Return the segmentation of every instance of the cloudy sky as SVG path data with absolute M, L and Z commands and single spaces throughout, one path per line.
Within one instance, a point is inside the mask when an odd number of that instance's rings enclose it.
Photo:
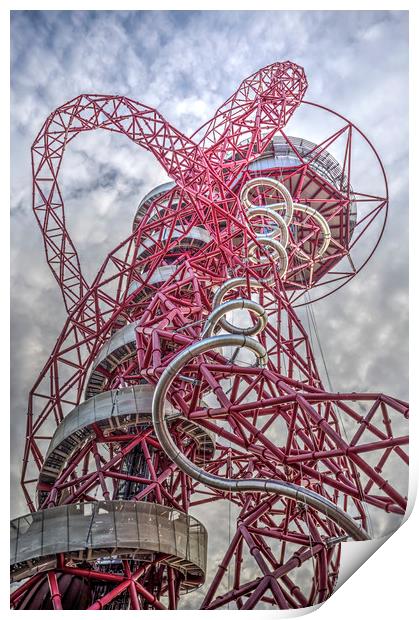
M 67 12 L 13 12 L 12 17 L 12 96 L 11 103 L 12 155 L 11 210 L 12 236 L 11 242 L 12 352 L 11 366 L 12 430 L 12 517 L 26 510 L 17 486 L 23 449 L 27 396 L 52 347 L 65 318 L 59 290 L 44 262 L 41 236 L 31 210 L 30 146 L 46 117 L 59 105 L 81 93 L 101 93 L 125 95 L 155 107 L 174 125 L 188 134 L 209 118 L 245 77 L 271 62 L 288 59 L 304 66 L 309 82 L 308 99 L 336 109 L 365 131 L 381 155 L 388 175 L 391 201 L 388 224 L 382 243 L 367 267 L 347 287 L 313 306 L 332 385 L 338 391 L 366 390 L 381 391 L 407 399 L 407 338 L 408 140 L 407 136 L 408 90 L 408 12 Z M 122 138 L 104 133 L 81 136 L 65 154 L 62 177 L 68 225 L 80 255 L 87 280 L 91 279 L 108 251 L 129 234 L 135 209 L 144 193 L 167 178 L 152 157 Z

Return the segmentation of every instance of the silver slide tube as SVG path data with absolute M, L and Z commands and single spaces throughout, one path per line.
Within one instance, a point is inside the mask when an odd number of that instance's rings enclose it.
M 213 310 L 209 315 L 203 329 L 202 339 L 183 350 L 170 362 L 162 374 L 155 388 L 152 405 L 152 417 L 154 429 L 162 448 L 171 460 L 185 473 L 195 480 L 210 487 L 229 492 L 263 492 L 272 493 L 301 502 L 313 508 L 334 522 L 355 540 L 369 540 L 369 535 L 346 513 L 331 501 L 315 492 L 295 484 L 273 479 L 251 479 L 241 480 L 225 478 L 207 472 L 185 457 L 173 441 L 166 422 L 165 403 L 171 385 L 184 366 L 191 360 L 208 351 L 228 346 L 243 347 L 253 352 L 256 356 L 258 366 L 265 367 L 268 362 L 267 352 L 261 343 L 250 337 L 259 333 L 265 328 L 268 319 L 266 311 L 259 303 L 249 299 L 240 298 L 223 303 L 224 297 L 230 290 L 248 285 L 245 276 L 228 279 L 216 292 L 213 299 Z M 293 200 L 285 186 L 274 179 L 266 178 L 256 178 L 247 182 L 241 192 L 241 201 L 249 210 L 250 220 L 257 215 L 269 216 L 278 224 L 277 228 L 263 236 L 257 235 L 258 242 L 274 248 L 282 260 L 280 278 L 285 274 L 288 262 L 286 247 L 288 240 L 288 225 L 292 219 L 294 208 Z M 274 189 L 285 198 L 285 202 L 263 207 L 252 204 L 248 197 L 250 190 L 261 185 L 265 185 Z M 256 324 L 246 328 L 233 325 L 224 317 L 228 312 L 236 309 L 246 309 L 257 316 Z M 325 253 L 330 241 L 330 230 L 326 221 L 316 210 L 308 206 L 298 204 L 297 208 L 302 212 L 316 218 L 323 232 L 323 243 L 318 255 Z M 273 278 L 259 281 L 253 278 L 248 282 L 251 288 L 260 288 Z M 229 334 L 212 336 L 218 323 Z M 248 250 L 253 261 L 256 244 L 252 241 Z M 284 208 L 286 212 L 283 219 L 275 210 Z M 280 235 L 282 243 L 275 239 Z
M 249 336 L 258 334 L 265 328 L 268 319 L 266 311 L 260 304 L 252 300 L 243 298 L 237 298 L 237 299 L 225 302 L 212 311 L 207 318 L 202 334 L 202 338 L 212 336 L 214 329 L 219 322 L 222 323 L 222 320 L 227 312 L 239 309 L 247 309 L 258 317 L 256 324 L 246 328 L 235 326 L 227 321 L 223 326 L 229 333 Z
M 326 498 L 315 492 L 294 484 L 272 479 L 252 479 L 240 480 L 224 478 L 207 472 L 193 463 L 181 452 L 172 439 L 169 429 L 166 424 L 164 404 L 170 387 L 175 377 L 188 362 L 199 355 L 211 350 L 227 346 L 235 346 L 247 348 L 255 353 L 260 366 L 264 366 L 267 361 L 266 351 L 259 342 L 247 336 L 234 334 L 213 336 L 197 342 L 180 352 L 176 358 L 171 361 L 161 376 L 154 393 L 152 405 L 152 419 L 157 438 L 166 454 L 185 473 L 195 480 L 210 487 L 229 492 L 264 492 L 277 494 L 303 503 L 315 509 L 334 522 L 355 540 L 370 540 L 368 533 L 363 529 L 345 512 Z

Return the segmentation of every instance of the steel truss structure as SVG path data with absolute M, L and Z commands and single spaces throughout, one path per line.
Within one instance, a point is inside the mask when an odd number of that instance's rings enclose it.
M 323 602 L 334 590 L 339 569 L 341 543 L 350 538 L 363 540 L 375 536 L 373 512 L 384 518 L 405 514 L 406 498 L 400 486 L 407 465 L 406 402 L 380 393 L 340 393 L 327 390 L 317 368 L 310 340 L 296 308 L 307 302 L 307 290 L 324 297 L 351 280 L 370 257 L 382 235 L 388 207 L 387 181 L 380 159 L 370 142 L 351 122 L 332 111 L 304 100 L 307 82 L 303 68 L 289 61 L 272 64 L 248 77 L 205 125 L 189 138 L 166 121 L 158 111 L 123 96 L 81 95 L 61 106 L 47 118 L 32 147 L 33 208 L 43 235 L 47 262 L 60 287 L 67 313 L 64 329 L 30 394 L 21 484 L 30 513 L 12 522 L 12 606 L 17 609 L 176 609 L 183 594 L 205 584 L 200 608 L 299 608 Z M 98 129 L 121 133 L 155 156 L 173 181 L 151 191 L 139 204 L 131 234 L 108 255 L 91 284 L 83 276 L 78 254 L 67 228 L 59 175 L 66 147 L 81 133 Z M 207 570 L 207 532 L 193 515 L 196 507 L 225 501 L 238 513 L 235 529 L 215 571 Z M 285 133 L 285 126 L 298 107 L 300 115 L 313 107 L 333 117 L 340 127 L 318 145 Z M 354 175 L 356 138 L 370 150 L 382 190 L 358 191 Z M 358 264 L 356 247 L 372 247 Z M 341 161 L 333 155 L 341 143 Z

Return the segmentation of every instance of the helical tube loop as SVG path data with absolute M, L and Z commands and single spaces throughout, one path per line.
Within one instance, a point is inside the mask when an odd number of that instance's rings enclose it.
M 258 263 L 255 252 L 259 244 L 269 248 L 276 253 L 281 266 L 278 271 L 279 277 L 283 277 L 287 271 L 288 267 L 288 257 L 286 249 L 288 244 L 289 239 L 288 226 L 293 218 L 294 206 L 292 198 L 289 192 L 285 186 L 277 180 L 267 177 L 258 177 L 248 181 L 243 187 L 240 195 L 240 199 L 244 207 L 248 209 L 247 216 L 249 220 L 261 215 L 269 218 L 276 222 L 277 227 L 268 232 L 256 235 L 257 243 L 253 241 L 249 242 L 248 250 L 249 260 L 254 263 Z M 282 197 L 285 201 L 262 206 L 256 205 L 251 202 L 249 198 L 249 194 L 252 189 L 262 186 L 266 186 L 276 190 Z M 274 275 L 261 280 L 262 283 L 271 284 L 274 280 Z M 283 217 L 276 211 L 285 209 L 285 213 Z M 262 257 L 259 262 L 267 262 L 268 258 Z M 276 239 L 279 235 L 280 240 Z
M 321 258 L 325 253 L 331 241 L 331 232 L 327 221 L 321 213 L 312 207 L 294 202 L 294 211 L 308 215 L 315 220 L 322 232 L 323 240 L 322 244 L 314 256 L 314 260 Z M 305 259 L 310 258 L 300 247 L 295 251 L 295 255 Z
M 239 298 L 234 300 L 228 301 L 216 307 L 208 316 L 202 332 L 202 338 L 212 335 L 217 324 L 219 323 L 224 325 L 223 320 L 226 313 L 238 309 L 247 309 L 257 316 L 257 324 L 246 328 L 244 327 L 235 326 L 225 320 L 225 330 L 232 334 L 240 334 L 250 336 L 260 333 L 266 326 L 268 318 L 265 309 L 258 303 L 252 300 L 243 298 Z
M 253 288 L 261 288 L 264 283 L 255 279 L 237 277 L 228 280 L 218 289 L 213 298 L 213 310 L 208 316 L 202 332 L 202 339 L 184 349 L 167 365 L 156 386 L 152 404 L 152 419 L 157 438 L 166 454 L 182 471 L 193 479 L 212 488 L 227 492 L 267 492 L 299 501 L 316 510 L 331 520 L 355 540 L 370 540 L 368 533 L 356 523 L 354 519 L 331 501 L 315 492 L 295 484 L 273 479 L 240 479 L 225 478 L 207 472 L 196 465 L 183 454 L 174 442 L 166 422 L 164 405 L 170 388 L 175 378 L 192 359 L 209 351 L 229 346 L 244 348 L 255 353 L 258 367 L 265 367 L 268 362 L 267 352 L 260 342 L 250 337 L 261 332 L 267 324 L 267 314 L 264 308 L 253 300 L 241 298 L 223 302 L 225 295 L 231 290 L 248 284 Z M 283 185 L 272 179 L 259 178 L 250 180 L 244 187 L 241 194 L 242 201 L 247 207 L 258 209 L 258 215 L 269 215 L 278 225 L 278 229 L 267 235 L 257 237 L 258 241 L 267 245 L 276 242 L 285 250 L 289 237 L 283 231 L 291 220 L 294 207 L 291 197 Z M 285 204 L 271 205 L 262 211 L 248 201 L 248 191 L 262 182 L 267 185 L 276 189 L 285 197 Z M 225 314 L 236 309 L 247 309 L 258 317 L 256 323 L 250 327 L 245 328 L 233 325 L 225 319 Z M 325 220 L 327 228 L 321 226 L 324 238 L 321 251 L 325 252 L 329 242 L 327 235 L 328 226 Z M 215 329 L 218 324 L 230 333 L 223 335 L 213 335 Z M 285 220 L 273 210 L 269 213 L 274 207 L 286 208 Z M 281 235 L 281 242 L 276 241 L 275 237 Z M 311 215 L 311 207 L 306 212 Z
M 215 309 L 208 317 L 203 332 L 208 336 L 208 326 L 209 322 L 213 323 L 212 316 L 218 307 L 227 308 L 224 304 L 229 302 L 223 302 L 224 297 L 229 291 L 242 286 L 246 286 L 249 282 L 250 288 L 262 288 L 263 284 L 258 280 L 252 278 L 248 281 L 247 277 L 236 277 L 228 280 L 221 285 L 214 295 L 213 300 L 213 306 Z M 248 335 L 256 335 L 259 331 L 252 333 L 248 331 L 244 332 L 243 328 L 235 326 L 227 320 L 224 315 L 228 312 L 220 312 L 217 318 L 220 325 L 224 330 L 230 333 L 245 333 Z M 260 317 L 263 313 L 266 317 L 266 310 L 259 304 L 254 303 L 258 306 L 257 313 Z M 250 300 L 242 298 L 238 298 L 236 301 L 244 304 Z M 267 321 L 267 316 L 264 320 L 264 326 L 266 325 Z M 241 306 L 244 307 L 250 308 L 247 306 Z M 228 311 L 234 308 L 229 308 Z
M 315 492 L 295 484 L 273 479 L 245 479 L 240 480 L 221 477 L 207 472 L 192 462 L 182 453 L 173 440 L 165 419 L 165 410 L 164 405 L 171 385 L 184 366 L 194 358 L 210 350 L 221 348 L 227 346 L 234 346 L 247 348 L 256 354 L 259 365 L 264 366 L 267 361 L 266 351 L 259 342 L 247 336 L 234 334 L 212 336 L 197 342 L 183 350 L 168 365 L 162 374 L 156 386 L 153 398 L 152 409 L 152 419 L 156 436 L 162 448 L 169 458 L 186 474 L 198 482 L 222 491 L 242 493 L 247 492 L 262 492 L 272 493 L 301 502 L 313 508 L 334 522 L 355 540 L 369 540 L 368 532 L 358 526 L 354 519 L 328 499 Z

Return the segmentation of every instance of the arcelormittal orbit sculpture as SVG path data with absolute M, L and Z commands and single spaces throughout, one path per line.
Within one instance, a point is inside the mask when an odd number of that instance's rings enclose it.
M 380 240 L 388 206 L 386 176 L 372 143 L 350 122 L 332 111 L 304 100 L 307 83 L 303 69 L 290 61 L 272 64 L 250 76 L 205 125 L 189 138 L 172 126 L 155 110 L 125 96 L 81 95 L 61 106 L 47 118 L 32 147 L 34 211 L 43 235 L 47 261 L 60 287 L 67 314 L 64 328 L 30 395 L 21 486 L 31 513 L 11 522 L 12 606 L 17 609 L 174 609 L 188 601 L 187 593 L 205 584 L 200 604 L 203 609 L 264 607 L 295 608 L 318 604 L 332 594 L 338 576 L 341 546 L 347 539 L 366 540 L 405 513 L 406 403 L 381 393 L 332 392 L 324 386 L 314 359 L 310 340 L 295 307 L 307 304 L 308 326 L 317 331 L 309 295 L 325 296 L 349 281 L 364 265 Z M 131 234 L 108 255 L 92 284 L 83 276 L 77 252 L 67 230 L 59 174 L 65 149 L 80 133 L 100 128 L 121 134 L 153 153 L 173 181 L 150 191 L 139 204 Z M 236 511 L 227 548 L 213 550 L 204 525 L 192 515 L 204 504 L 213 516 L 222 501 Z M 316 144 L 284 132 L 293 114 L 303 120 L 322 113 L 332 134 Z M 359 185 L 354 171 L 362 167 L 365 188 Z

